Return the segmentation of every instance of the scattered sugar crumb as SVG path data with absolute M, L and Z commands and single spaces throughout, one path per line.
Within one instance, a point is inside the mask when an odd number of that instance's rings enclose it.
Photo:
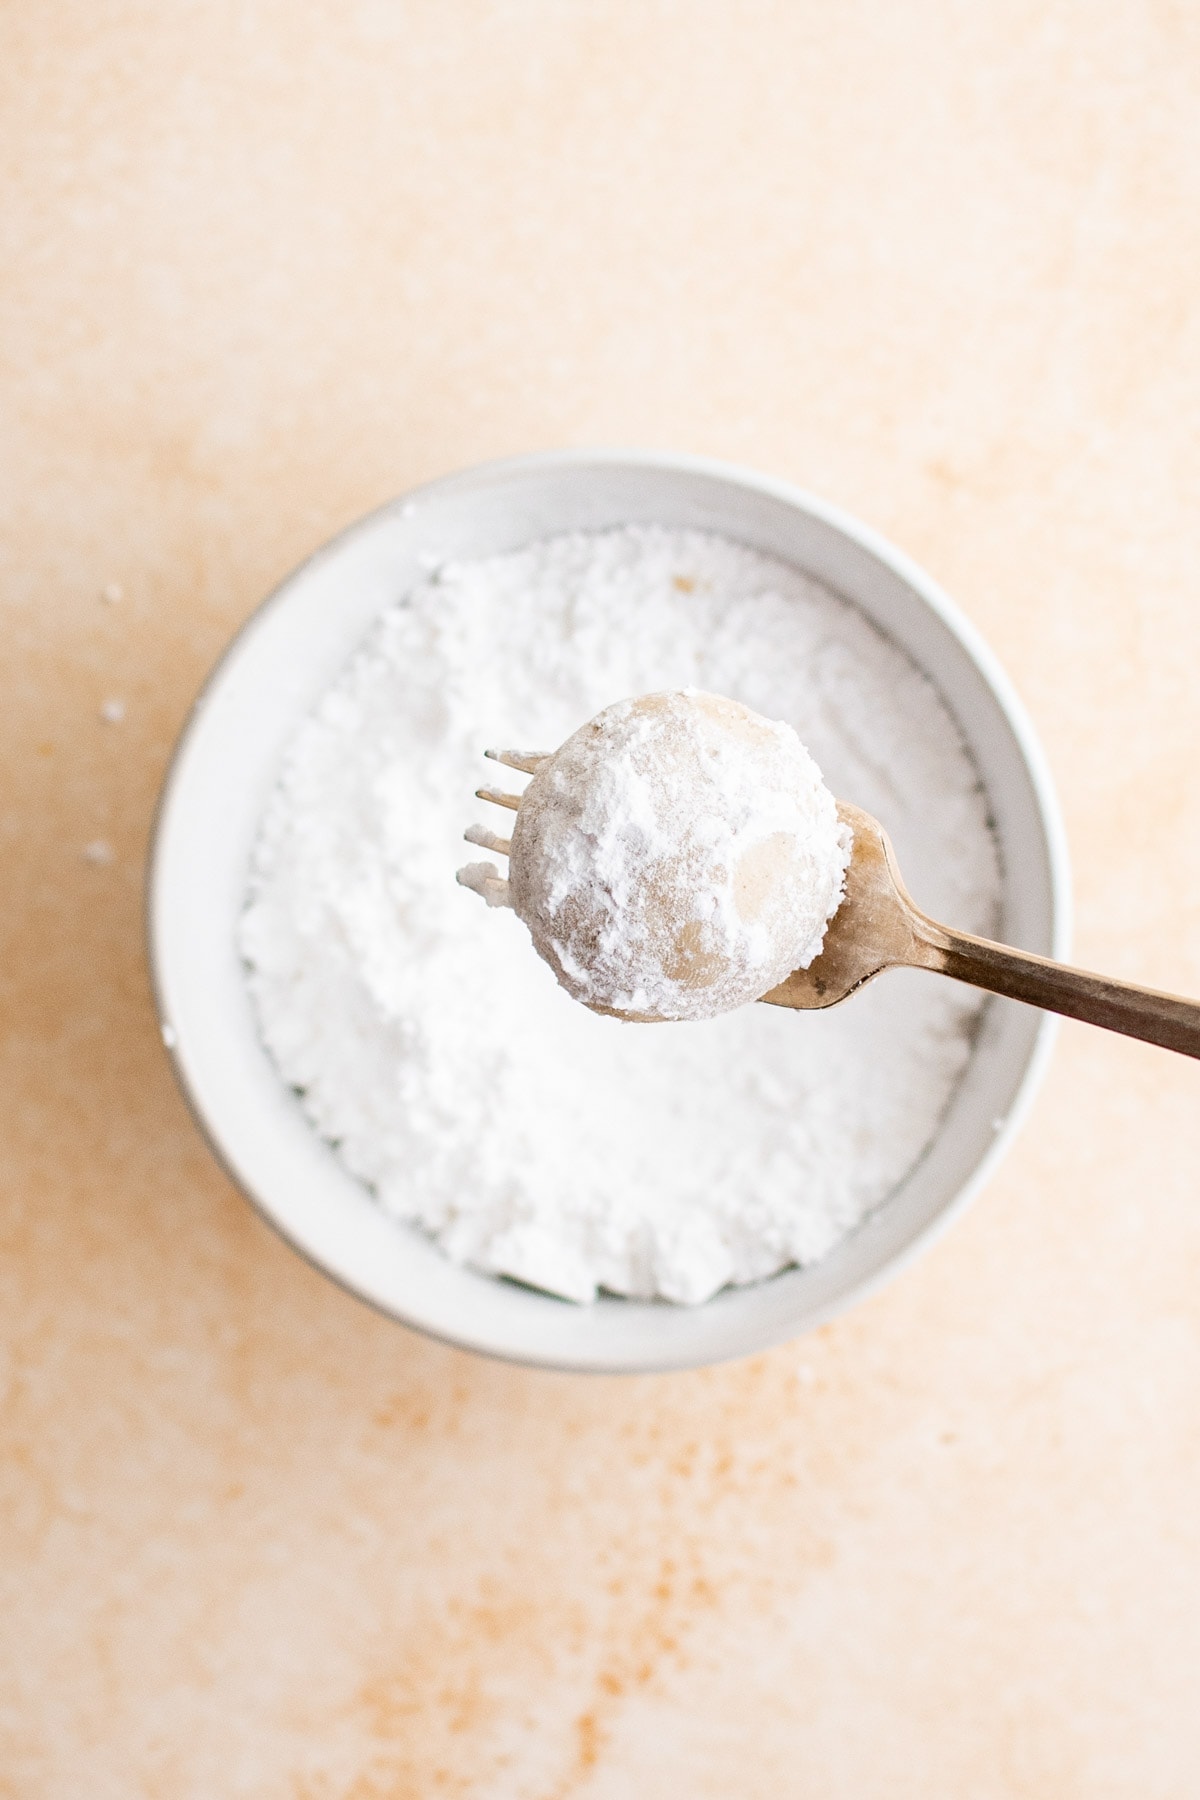
M 111 843 L 103 839 L 97 839 L 88 843 L 84 848 L 82 854 L 85 861 L 95 865 L 108 865 L 113 863 L 115 859 L 115 851 Z
M 105 700 L 100 709 L 100 715 L 103 721 L 109 724 L 116 725 L 124 722 L 126 715 L 126 705 L 122 699 L 114 697 Z
M 116 581 L 108 581 L 101 591 L 101 600 L 108 604 L 116 604 L 122 600 L 124 592 L 122 585 Z
M 173 1026 L 163 1021 L 161 1025 L 161 1039 L 165 1047 L 169 1049 L 174 1048 L 177 1043 L 177 1034 Z

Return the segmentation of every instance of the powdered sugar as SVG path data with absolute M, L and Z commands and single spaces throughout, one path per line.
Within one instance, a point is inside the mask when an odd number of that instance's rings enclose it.
M 998 873 L 984 799 L 955 727 L 927 679 L 855 610 L 784 565 L 707 534 L 635 527 L 555 539 L 512 555 L 445 567 L 397 600 L 297 735 L 262 825 L 240 937 L 264 1041 L 317 1128 L 391 1213 L 434 1234 L 450 1256 L 584 1300 L 598 1289 L 688 1301 L 822 1255 L 890 1192 L 927 1144 L 967 1057 L 979 997 L 950 982 L 908 971 L 887 976 L 837 1010 L 811 1015 L 755 1005 L 700 1023 L 644 1029 L 599 1016 L 572 1002 L 532 951 L 523 925 L 453 885 L 485 743 L 554 745 L 615 698 L 688 685 L 726 694 L 797 729 L 833 791 L 882 819 L 919 904 L 970 931 L 992 929 Z

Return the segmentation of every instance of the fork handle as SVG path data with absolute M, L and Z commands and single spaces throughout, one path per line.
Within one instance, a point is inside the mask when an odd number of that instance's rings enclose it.
M 1200 1059 L 1200 1002 L 1106 978 L 942 926 L 922 917 L 918 931 L 923 951 L 913 961 L 976 987 Z

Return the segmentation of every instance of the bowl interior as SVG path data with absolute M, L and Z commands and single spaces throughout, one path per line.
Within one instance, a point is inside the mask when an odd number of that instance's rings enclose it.
M 929 1239 L 980 1185 L 1014 1130 L 1048 1046 L 1049 1020 L 1012 1002 L 989 1001 L 971 1059 L 933 1145 L 883 1207 L 818 1265 L 720 1295 L 698 1309 L 612 1299 L 584 1308 L 452 1265 L 428 1240 L 386 1216 L 313 1131 L 260 1045 L 234 940 L 253 840 L 289 738 L 382 609 L 423 573 L 423 559 L 469 558 L 498 553 L 559 531 L 645 521 L 720 532 L 815 575 L 877 622 L 929 674 L 958 720 L 979 767 L 999 833 L 1003 868 L 1001 936 L 1042 955 L 1064 951 L 1066 872 L 1057 809 L 1040 754 L 1019 705 L 985 645 L 923 573 L 863 526 L 795 489 L 718 465 L 675 458 L 563 453 L 494 464 L 434 483 L 350 528 L 288 578 L 236 638 L 196 704 L 164 787 L 151 863 L 148 928 L 151 962 L 164 1034 L 193 1112 L 231 1175 L 292 1244 L 345 1286 L 397 1318 L 469 1348 L 570 1369 L 645 1370 L 697 1365 L 751 1352 L 800 1333 L 862 1295 Z

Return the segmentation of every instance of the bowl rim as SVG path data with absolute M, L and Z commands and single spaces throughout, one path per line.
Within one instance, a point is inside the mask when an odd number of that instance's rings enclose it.
M 1049 891 L 1051 956 L 1063 961 L 1071 941 L 1072 881 L 1065 826 L 1050 767 L 1027 711 L 1003 665 L 983 635 L 934 578 L 902 548 L 851 512 L 803 487 L 726 459 L 654 449 L 597 446 L 550 449 L 508 455 L 460 468 L 407 489 L 350 521 L 285 573 L 235 630 L 202 682 L 177 733 L 153 809 L 142 890 L 144 931 L 149 978 L 162 1043 L 183 1100 L 204 1142 L 227 1177 L 278 1237 L 327 1280 L 387 1319 L 453 1347 L 515 1365 L 573 1374 L 636 1375 L 709 1366 L 761 1352 L 756 1347 L 721 1351 L 704 1358 L 663 1356 L 636 1363 L 526 1355 L 444 1331 L 390 1306 L 326 1264 L 264 1201 L 237 1169 L 199 1101 L 181 1055 L 166 1003 L 166 977 L 157 921 L 165 830 L 186 759 L 209 698 L 238 656 L 244 640 L 285 601 L 295 583 L 387 517 L 420 507 L 426 499 L 516 476 L 566 469 L 617 468 L 699 476 L 763 496 L 819 520 L 890 570 L 913 591 L 963 649 L 990 690 L 1018 749 L 1031 790 L 1044 840 Z M 986 1184 L 1024 1123 L 1047 1069 L 1061 1021 L 1043 1012 L 1001 1125 L 969 1174 L 940 1208 L 882 1263 L 810 1310 L 794 1336 L 813 1330 L 881 1290 L 938 1240 Z M 623 1299 L 625 1305 L 657 1304 Z

